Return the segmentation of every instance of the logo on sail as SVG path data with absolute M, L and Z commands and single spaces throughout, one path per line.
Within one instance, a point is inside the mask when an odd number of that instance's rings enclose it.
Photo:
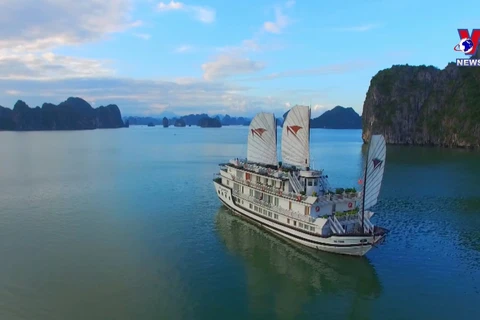
M 373 161 L 374 170 L 378 168 L 383 162 L 383 161 L 377 158 L 375 158 L 371 161 Z
M 251 129 L 252 136 L 258 135 L 256 136 L 260 137 L 263 140 L 262 136 L 264 132 L 268 131 L 267 130 L 263 128 L 259 128 L 255 129 Z
M 287 133 L 291 133 L 295 135 L 296 136 L 298 131 L 301 129 L 302 129 L 302 127 L 295 125 L 291 126 L 287 126 Z

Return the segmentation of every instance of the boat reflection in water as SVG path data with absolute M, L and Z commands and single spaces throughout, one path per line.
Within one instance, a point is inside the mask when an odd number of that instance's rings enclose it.
M 216 216 L 216 229 L 222 241 L 230 252 L 235 255 L 244 258 L 250 306 L 248 311 L 255 317 L 290 319 L 299 316 L 311 318 L 326 317 L 327 319 L 340 317 L 344 318 L 367 319 L 372 317 L 372 300 L 378 298 L 381 293 L 381 285 L 373 267 L 366 258 L 343 256 L 316 251 L 279 238 L 244 220 L 240 217 L 232 213 L 222 206 Z

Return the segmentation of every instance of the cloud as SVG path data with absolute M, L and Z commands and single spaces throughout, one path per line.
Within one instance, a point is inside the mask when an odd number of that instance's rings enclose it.
M 40 105 L 44 102 L 60 103 L 70 96 L 78 96 L 90 102 L 94 101 L 96 105 L 115 103 L 120 107 L 123 115 L 157 114 L 165 110 L 169 110 L 178 114 L 183 114 L 203 112 L 207 109 L 199 109 L 199 106 L 208 106 L 210 112 L 220 113 L 226 111 L 230 114 L 246 115 L 265 109 L 273 110 L 281 105 L 281 100 L 270 97 L 260 97 L 249 94 L 249 88 L 231 85 L 220 82 L 210 82 L 199 79 L 186 81 L 171 81 L 137 80 L 125 78 L 102 77 L 88 79 L 84 78 L 53 80 L 34 80 L 18 79 L 0 80 L 0 104 L 11 108 L 17 99 L 21 99 L 31 106 Z M 8 90 L 18 90 L 13 88 L 21 88 L 21 96 L 12 95 L 15 91 L 1 95 Z
M 17 96 L 21 94 L 21 91 L 15 90 L 5 90 L 5 93 L 8 95 Z
M 328 108 L 324 106 L 319 104 L 316 104 L 311 108 L 313 112 L 314 110 L 315 112 L 327 109 Z
M 335 31 L 356 32 L 364 32 L 369 31 L 373 29 L 377 28 L 380 26 L 377 24 L 365 24 L 367 25 L 363 25 L 348 27 L 338 28 L 334 28 Z
M 114 71 L 107 67 L 109 62 L 100 60 L 71 57 L 60 55 L 56 55 L 50 52 L 44 53 L 11 54 L 0 51 L 0 79 L 5 80 L 21 79 L 32 80 L 46 80 L 70 78 L 75 78 L 79 77 L 83 78 L 114 75 Z
M 314 76 L 318 75 L 337 74 L 346 73 L 354 71 L 365 68 L 372 65 L 372 62 L 368 61 L 351 61 L 351 62 L 336 64 L 327 65 L 319 67 L 306 69 L 292 70 L 268 74 L 263 76 L 251 77 L 240 79 L 243 81 L 254 81 L 271 80 L 281 78 L 291 77 Z
M 131 6 L 131 0 L 85 0 L 81 1 L 67 0 L 3 0 L 0 12 L 0 49 L 18 50 L 22 51 L 43 50 L 58 46 L 77 44 L 98 40 L 108 34 L 121 31 L 141 25 L 141 21 L 135 21 L 130 18 Z
M 175 48 L 174 52 L 177 53 L 185 53 L 193 51 L 193 47 L 189 45 L 182 45 L 180 46 L 176 48 Z
M 270 33 L 280 34 L 283 30 L 286 26 L 287 27 L 290 22 L 289 18 L 285 15 L 283 14 L 281 9 L 276 7 L 275 12 L 275 21 L 268 21 L 263 24 L 263 30 Z
M 202 68 L 204 72 L 203 77 L 204 79 L 209 81 L 214 80 L 226 78 L 237 75 L 253 73 L 264 69 L 265 65 L 264 63 L 251 60 L 240 56 L 230 55 L 220 55 L 213 61 L 202 64 Z
M 226 78 L 232 76 L 249 74 L 263 70 L 265 66 L 264 62 L 255 61 L 245 56 L 251 53 L 258 53 L 267 51 L 283 49 L 285 46 L 279 43 L 260 43 L 259 39 L 262 32 L 258 32 L 252 39 L 243 40 L 239 45 L 221 47 L 216 50 L 222 53 L 216 57 L 214 61 L 207 62 L 202 65 L 204 72 L 204 79 L 209 80 Z M 279 33 L 289 22 L 288 18 L 282 14 L 280 8 L 276 8 L 276 22 L 266 22 L 263 27 L 270 32 Z M 291 7 L 295 4 L 294 1 L 289 1 L 286 5 Z
M 166 11 L 177 10 L 181 10 L 185 8 L 184 4 L 180 2 L 171 1 L 168 4 L 161 2 L 157 5 L 157 9 L 160 11 Z
M 168 3 L 161 2 L 157 4 L 157 10 L 161 12 L 172 11 L 183 11 L 188 13 L 194 17 L 197 20 L 204 23 L 211 23 L 215 21 L 216 15 L 216 11 L 213 9 L 207 7 L 201 6 L 188 5 L 181 2 L 176 2 L 172 0 Z
M 133 33 L 134 36 L 141 39 L 145 40 L 149 40 L 151 37 L 151 35 L 150 34 L 138 33 Z

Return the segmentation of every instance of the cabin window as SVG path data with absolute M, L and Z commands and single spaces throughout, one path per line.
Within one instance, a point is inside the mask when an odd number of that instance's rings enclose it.
M 252 189 L 249 190 L 249 194 L 252 198 L 254 194 Z
M 278 221 L 278 215 L 276 214 L 274 214 L 274 219 L 277 219 Z
M 251 210 L 253 207 L 253 206 L 250 202 L 249 207 Z
M 309 215 L 310 213 L 310 207 L 305 207 L 305 215 Z
M 257 211 L 258 211 L 258 207 L 256 206 L 254 206 L 254 210 Z
M 239 191 L 239 184 L 235 183 L 234 184 L 234 191 L 238 191 L 237 192 Z
M 313 180 L 312 179 L 308 179 L 308 186 L 313 186 Z
M 309 226 L 305 224 L 304 227 L 304 229 L 308 230 L 309 228 Z
M 318 186 L 318 181 L 316 178 L 314 181 L 314 186 Z
M 229 180 L 227 180 L 227 185 L 229 185 Z
M 300 222 L 299 225 L 300 228 L 303 228 L 303 223 Z
M 292 208 L 292 203 L 293 202 L 289 201 L 289 210 L 293 209 Z
M 268 216 L 271 217 L 272 217 L 272 213 L 270 212 L 268 212 Z
M 217 194 L 220 194 L 220 190 L 216 191 L 219 193 Z
M 242 186 L 241 189 L 242 195 L 244 192 L 244 186 Z
M 310 227 L 310 231 L 315 232 L 315 228 L 311 226 Z
M 296 221 L 294 219 L 293 223 L 295 227 L 296 225 Z
M 275 206 L 279 206 L 279 199 L 276 197 L 274 197 L 274 204 Z
M 254 193 L 255 193 L 255 198 L 259 199 L 263 198 L 261 197 L 262 193 L 260 191 L 256 191 L 256 189 Z
M 266 195 L 266 202 L 269 204 L 273 203 L 272 202 L 272 196 L 270 195 Z
M 260 176 L 256 176 L 256 181 L 257 183 L 261 183 L 261 177 Z
M 290 220 L 291 219 L 287 218 L 287 223 L 290 224 Z

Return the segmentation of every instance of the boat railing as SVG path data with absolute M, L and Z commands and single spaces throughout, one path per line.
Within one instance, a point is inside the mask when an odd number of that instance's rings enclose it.
M 336 217 L 338 221 L 343 222 L 343 221 L 348 222 L 353 220 L 357 221 L 358 219 L 356 212 L 355 214 L 346 214 L 342 216 L 334 216 Z
M 267 192 L 274 195 L 286 198 L 290 200 L 297 201 L 304 201 L 309 197 L 302 195 L 292 192 L 285 192 L 279 188 L 272 186 L 256 182 L 255 180 L 244 180 L 246 179 L 236 177 L 232 175 L 232 179 L 245 185 L 253 187 L 257 189 L 258 191 Z M 351 201 L 356 198 L 346 195 L 324 194 L 326 195 L 317 196 L 317 202 L 328 202 L 332 201 L 336 202 L 341 201 Z M 358 192 L 357 197 L 358 199 Z
M 373 232 L 374 228 L 374 226 L 368 218 L 364 217 L 363 222 L 364 220 L 364 232 L 370 233 L 368 232 Z M 362 223 L 362 216 L 359 211 L 356 216 L 357 217 L 360 224 Z
M 260 191 L 272 193 L 274 195 L 280 196 L 291 200 L 298 201 L 306 200 L 307 196 L 303 195 L 296 194 L 292 192 L 285 192 L 283 191 L 279 188 L 257 182 L 253 180 L 244 180 L 246 179 L 236 177 L 232 175 L 233 180 L 236 181 L 243 183 L 245 185 L 252 186 L 259 190 Z
M 287 179 L 288 177 L 287 173 L 282 171 L 267 168 L 263 166 L 255 165 L 257 164 L 248 163 L 246 159 L 230 159 L 229 163 L 237 167 L 238 167 L 251 171 L 258 173 L 265 174 L 274 175 L 272 174 L 277 173 L 279 175 L 278 177 L 274 176 L 271 177 L 275 178 L 283 178 Z
M 310 216 L 303 215 L 300 213 L 296 211 L 290 210 L 285 209 L 281 207 L 273 205 L 267 201 L 258 199 L 249 195 L 242 194 L 241 192 L 234 190 L 233 195 L 251 202 L 268 208 L 287 216 L 291 217 L 295 219 L 301 220 L 305 222 L 313 223 L 315 219 Z

